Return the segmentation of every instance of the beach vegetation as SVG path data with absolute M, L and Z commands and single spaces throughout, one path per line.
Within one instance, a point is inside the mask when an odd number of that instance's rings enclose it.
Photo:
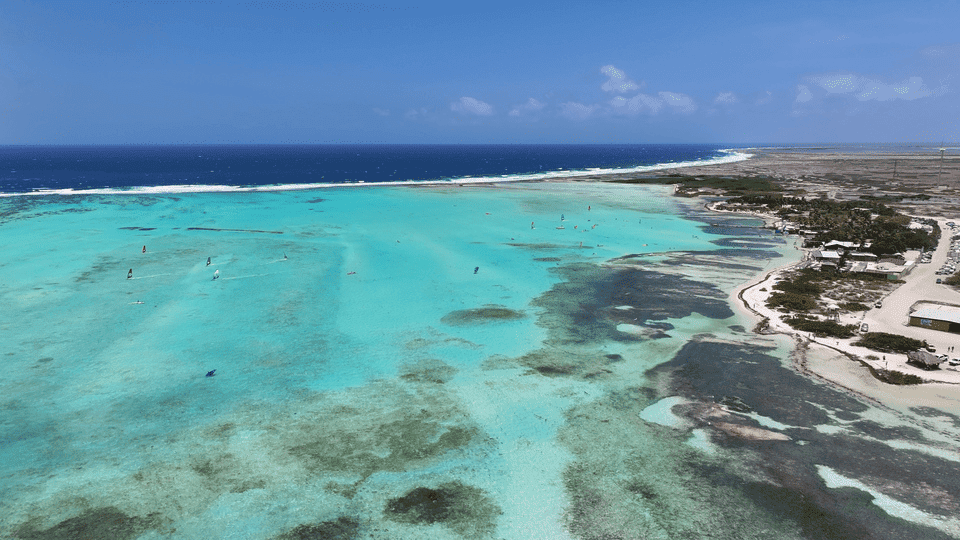
M 835 322 L 836 321 L 811 319 L 806 317 L 795 317 L 784 320 L 794 329 L 811 333 L 819 337 L 824 337 L 847 338 L 851 337 L 856 333 L 857 325 L 846 325 Z
M 955 274 L 950 276 L 943 280 L 943 283 L 948 285 L 955 286 L 960 286 L 960 274 Z
M 834 240 L 861 243 L 870 242 L 870 247 L 864 249 L 877 255 L 896 253 L 911 249 L 934 249 L 941 231 L 934 220 L 923 220 L 923 224 L 929 226 L 932 231 L 909 228 L 911 218 L 885 205 L 877 200 L 837 201 L 820 198 L 791 197 L 780 194 L 749 194 L 729 199 L 724 204 L 724 208 L 751 211 L 772 212 L 803 229 L 817 231 L 813 243 L 826 243 Z
M 897 385 L 915 385 L 923 383 L 923 379 L 920 377 L 915 375 L 893 370 L 879 370 L 877 373 L 878 378 L 887 383 Z
M 718 192 L 725 196 L 734 196 L 758 193 L 777 193 L 781 190 L 772 178 L 764 176 L 729 177 L 725 176 L 689 176 L 678 174 L 672 174 L 654 177 L 618 178 L 611 181 L 615 183 L 642 184 L 677 185 L 677 195 L 693 196 L 698 195 L 702 191 Z
M 855 344 L 872 350 L 895 353 L 905 353 L 921 349 L 924 345 L 923 341 L 903 336 L 881 332 L 870 332 L 863 335 Z
M 806 312 L 817 308 L 817 303 L 814 297 L 807 295 L 790 292 L 781 292 L 773 292 L 767 299 L 767 306 L 771 308 L 779 308 L 786 311 L 795 311 Z
M 822 279 L 821 274 L 815 271 L 809 269 L 805 269 L 789 280 L 784 280 L 780 281 L 773 286 L 775 290 L 802 295 L 818 295 L 822 293 L 824 289 L 816 282 Z
M 839 307 L 843 310 L 852 312 L 857 311 L 866 311 L 870 309 L 869 306 L 859 302 L 844 302 L 839 304 Z

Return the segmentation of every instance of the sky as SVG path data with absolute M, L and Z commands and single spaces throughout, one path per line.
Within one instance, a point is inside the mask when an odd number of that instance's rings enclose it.
M 173 0 L 135 1 L 0 0 L 0 144 L 495 143 L 704 143 L 933 142 L 960 141 L 960 0 L 870 1 L 606 1 L 358 2 Z

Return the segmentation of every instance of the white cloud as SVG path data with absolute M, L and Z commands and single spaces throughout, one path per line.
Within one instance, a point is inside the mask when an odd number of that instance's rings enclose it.
M 849 95 L 861 101 L 890 101 L 900 99 L 908 101 L 936 95 L 942 93 L 939 88 L 937 92 L 930 90 L 923 82 L 921 77 L 910 77 L 899 83 L 887 83 L 850 73 L 837 73 L 809 76 L 807 80 L 823 89 L 829 94 Z
M 493 110 L 492 106 L 484 102 L 471 97 L 461 97 L 459 101 L 451 103 L 450 108 L 452 111 L 461 113 L 478 115 L 479 116 L 488 116 L 493 114 Z
M 561 105 L 561 114 L 571 119 L 582 120 L 586 119 L 592 116 L 601 107 L 598 105 L 586 105 L 575 102 L 567 102 L 562 104 Z
M 422 118 L 426 116 L 428 112 L 426 108 L 421 107 L 420 109 L 414 109 L 412 108 L 407 111 L 404 116 L 409 119 L 413 119 Z
M 810 101 L 814 97 L 808 86 L 804 85 L 798 85 L 797 90 L 797 95 L 795 101 L 799 103 Z
M 527 102 L 516 106 L 508 112 L 508 116 L 519 116 L 526 112 L 535 112 L 544 108 L 545 104 L 533 98 L 529 98 Z
M 615 112 L 620 112 L 633 115 L 636 114 L 648 114 L 653 115 L 658 113 L 664 107 L 664 102 L 656 97 L 641 93 L 629 99 L 619 96 L 615 97 L 609 103 L 613 107 Z
M 758 105 L 765 105 L 773 101 L 773 93 L 770 91 L 766 91 L 760 95 L 760 97 L 756 99 L 755 104 Z
M 677 112 L 688 114 L 694 112 L 697 108 L 696 103 L 687 95 L 679 93 L 661 91 L 658 95 L 666 105 L 672 108 Z
M 373 108 L 372 111 L 377 114 L 383 116 L 388 116 L 390 115 L 390 111 L 385 109 L 377 108 Z
M 609 78 L 600 88 L 606 92 L 625 93 L 641 89 L 643 85 L 642 83 L 639 84 L 627 78 L 624 72 L 616 68 L 612 65 L 607 65 L 600 68 L 600 72 Z
M 715 104 L 733 104 L 739 102 L 739 100 L 736 95 L 732 92 L 720 92 L 715 98 L 713 102 Z

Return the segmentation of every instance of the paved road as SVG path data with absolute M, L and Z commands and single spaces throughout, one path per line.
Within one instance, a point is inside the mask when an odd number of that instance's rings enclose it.
M 942 233 L 942 237 L 930 263 L 922 264 L 918 262 L 916 267 L 904 278 L 906 282 L 883 299 L 882 308 L 869 310 L 864 316 L 863 322 L 868 324 L 871 332 L 884 332 L 902 335 L 916 339 L 925 340 L 936 347 L 938 353 L 945 352 L 949 346 L 956 346 L 955 357 L 960 357 L 960 335 L 907 325 L 909 321 L 908 313 L 910 308 L 917 300 L 941 302 L 960 305 L 960 292 L 948 286 L 936 284 L 936 279 L 946 277 L 936 275 L 936 271 L 945 263 L 949 249 L 952 230 L 945 225 L 947 219 L 939 220 Z

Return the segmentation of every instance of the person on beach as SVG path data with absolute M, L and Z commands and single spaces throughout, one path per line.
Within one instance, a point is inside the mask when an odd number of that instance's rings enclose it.
M 132 271 L 132 267 L 128 272 L 127 279 L 131 279 L 133 276 Z

